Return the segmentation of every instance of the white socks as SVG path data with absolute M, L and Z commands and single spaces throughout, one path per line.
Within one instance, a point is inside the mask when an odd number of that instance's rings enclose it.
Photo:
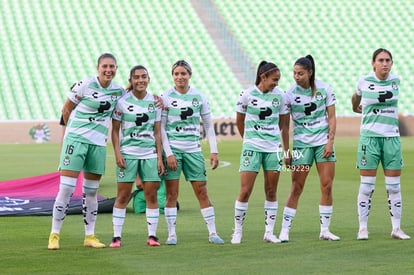
M 385 180 L 386 187 L 388 198 L 388 204 L 390 212 L 391 217 L 392 227 L 393 229 L 397 229 L 400 228 L 402 209 L 402 199 L 400 187 L 400 177 L 387 177 L 386 175 Z
M 168 229 L 168 234 L 169 236 L 174 235 L 176 235 L 176 225 L 177 213 L 177 209 L 176 207 L 170 208 L 165 207 L 164 212 L 164 214 Z
M 366 228 L 367 228 L 368 218 L 370 212 L 372 196 L 375 188 L 376 177 L 360 176 L 360 182 L 361 180 L 357 201 L 358 214 L 359 224 L 359 229 Z
M 122 209 L 114 207 L 113 210 L 112 221 L 113 225 L 113 229 L 114 233 L 113 236 L 116 237 L 120 237 L 122 236 L 122 232 L 123 226 L 125 220 L 126 214 L 126 209 Z
M 84 179 L 83 188 L 83 198 L 82 203 L 84 219 L 85 235 L 89 235 L 94 234 L 95 225 L 98 211 L 97 193 L 99 185 L 99 181 L 93 180 Z
M 235 205 L 234 224 L 234 230 L 237 231 L 242 231 L 243 226 L 245 219 L 246 214 L 248 207 L 248 202 L 240 202 L 236 200 Z
M 55 233 L 59 234 L 65 217 L 68 209 L 71 197 L 74 191 L 76 186 L 77 178 L 73 178 L 64 176 L 60 176 L 60 183 L 59 190 L 54 203 L 53 210 L 52 226 L 51 233 Z
M 329 206 L 319 205 L 320 221 L 320 232 L 329 231 L 330 221 L 331 223 L 331 218 L 333 210 L 333 206 L 331 205 Z
M 265 232 L 269 232 L 273 234 L 275 222 L 276 222 L 277 211 L 278 209 L 278 202 L 276 201 L 268 201 L 266 200 L 264 204 L 265 222 Z
M 201 213 L 206 223 L 208 229 L 209 235 L 214 234 L 216 234 L 215 215 L 214 208 L 215 207 L 211 206 L 206 208 L 201 209 Z
M 156 237 L 158 223 L 159 217 L 159 208 L 153 209 L 146 208 L 146 216 L 148 231 L 148 236 L 152 236 Z

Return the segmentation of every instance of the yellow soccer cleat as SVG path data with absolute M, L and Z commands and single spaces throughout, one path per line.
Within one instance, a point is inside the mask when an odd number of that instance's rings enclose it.
M 105 248 L 106 246 L 106 245 L 102 243 L 97 239 L 95 235 L 91 234 L 93 235 L 86 235 L 84 241 L 84 245 L 85 247 L 100 248 Z
M 55 233 L 51 233 L 49 237 L 48 249 L 51 250 L 58 250 L 60 248 L 59 245 L 59 238 L 60 240 L 59 234 Z

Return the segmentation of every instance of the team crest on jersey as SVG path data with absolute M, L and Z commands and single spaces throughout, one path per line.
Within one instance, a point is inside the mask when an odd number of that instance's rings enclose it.
M 113 93 L 111 96 L 111 100 L 114 101 L 118 100 L 117 99 L 117 97 L 116 93 Z
M 118 176 L 120 178 L 124 178 L 125 176 L 125 174 L 124 169 L 120 169 Z
M 244 161 L 243 162 L 244 167 L 245 166 L 249 166 L 250 164 L 250 162 L 249 157 L 245 157 Z
M 279 107 L 280 105 L 280 100 L 279 102 L 278 98 L 274 98 L 272 101 L 272 106 L 275 107 Z
M 67 157 L 66 155 L 63 161 L 63 163 L 66 167 L 67 166 L 70 164 L 70 158 L 67 154 Z
M 321 93 L 322 92 L 317 91 L 319 92 L 316 92 L 315 96 L 316 100 L 320 101 L 321 99 L 322 101 L 323 97 Z
M 398 86 L 396 82 L 393 81 L 391 85 L 393 90 L 398 90 Z
M 154 103 L 153 105 L 152 103 L 148 105 L 148 110 L 151 114 L 152 113 L 156 110 L 155 109 Z
M 193 98 L 192 103 L 192 104 L 194 107 L 198 107 L 199 106 L 199 102 L 197 98 Z
M 362 166 L 366 166 L 367 164 L 366 158 L 363 156 L 361 159 L 361 164 Z

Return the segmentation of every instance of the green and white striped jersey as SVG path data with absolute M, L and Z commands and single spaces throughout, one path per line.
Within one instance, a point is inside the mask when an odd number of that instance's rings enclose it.
M 181 94 L 173 88 L 166 91 L 162 96 L 164 102 L 165 110 L 161 113 L 166 119 L 166 127 L 165 129 L 169 142 L 171 148 L 180 150 L 186 152 L 197 152 L 201 151 L 201 146 L 200 121 L 205 115 L 209 115 L 211 111 L 206 97 L 197 90 L 190 87 L 186 94 Z
M 326 144 L 328 140 L 329 127 L 326 107 L 336 104 L 335 94 L 328 84 L 327 84 L 315 79 L 316 90 L 313 98 L 311 88 L 304 89 L 295 83 L 286 91 L 286 95 L 287 103 L 290 108 L 290 111 L 294 126 L 293 127 L 293 148 L 301 148 L 318 146 Z
M 154 132 L 154 124 L 161 121 L 161 109 L 156 108 L 155 99 L 153 95 L 148 92 L 143 99 L 139 99 L 134 96 L 133 92 L 129 92 L 119 99 L 112 117 L 115 120 L 121 121 L 121 125 L 120 150 L 125 158 L 144 159 L 157 158 L 156 147 Z
M 246 115 L 244 123 L 245 127 L 243 139 L 243 149 L 251 150 L 261 152 L 281 152 L 283 151 L 280 134 L 279 123 L 279 115 L 290 113 L 284 99 L 284 93 L 277 88 L 274 88 L 273 90 L 266 93 L 261 92 L 256 86 L 252 86 L 241 93 L 236 106 L 236 112 Z
M 65 138 L 70 138 L 85 143 L 101 146 L 106 146 L 109 125 L 113 111 L 118 99 L 125 93 L 124 89 L 120 86 L 112 82 L 108 88 L 102 88 L 98 81 L 97 77 L 91 77 L 80 81 L 74 85 L 71 92 L 68 95 L 68 99 L 75 103 L 76 105 L 69 118 L 66 129 Z
M 398 118 L 398 100 L 400 80 L 398 76 L 390 74 L 386 80 L 380 80 L 376 77 L 374 72 L 360 78 L 357 85 L 357 95 L 361 96 L 362 116 L 360 131 L 360 136 L 375 137 L 389 137 L 400 136 Z

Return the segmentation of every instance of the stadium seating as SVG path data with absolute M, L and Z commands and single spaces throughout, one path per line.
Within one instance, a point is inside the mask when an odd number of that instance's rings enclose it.
M 371 71 L 370 62 L 372 52 L 381 46 L 392 51 L 395 61 L 393 72 L 397 74 L 402 78 L 400 108 L 400 112 L 404 114 L 414 114 L 414 95 L 409 91 L 414 83 L 410 67 L 413 50 L 409 41 L 413 23 L 413 16 L 414 6 L 408 1 L 360 1 L 356 0 L 348 1 L 277 1 L 269 0 L 244 2 L 235 0 L 227 1 L 214 1 L 217 7 L 231 30 L 250 57 L 253 63 L 257 64 L 263 59 L 271 59 L 278 64 L 282 72 L 280 87 L 285 90 L 293 81 L 291 73 L 294 61 L 298 58 L 307 54 L 313 54 L 316 64 L 316 77 L 330 84 L 335 91 L 338 100 L 337 109 L 337 115 L 352 115 L 350 100 L 352 94 L 355 90 L 358 77 Z
M 96 74 L 96 59 L 103 52 L 115 53 L 119 66 L 116 82 L 126 85 L 130 68 L 138 63 L 148 67 L 151 77 L 150 91 L 159 94 L 172 86 L 170 66 L 178 59 L 186 59 L 193 67 L 192 85 L 207 94 L 214 117 L 234 117 L 234 105 L 242 86 L 194 9 L 190 0 L 160 0 L 155 1 L 137 0 L 84 1 L 0 0 L 2 11 L 0 17 L 0 61 L 3 68 L 0 78 L 2 89 L 0 96 L 0 120 L 57 120 L 68 89 L 73 82 L 87 76 Z M 414 95 L 409 88 L 414 86 L 411 65 L 411 60 L 414 53 L 410 35 L 414 25 L 414 6 L 408 1 L 368 0 L 364 1 L 316 0 L 277 1 L 271 0 L 249 1 L 227 0 L 223 1 L 211 1 L 220 13 L 226 25 L 249 57 L 254 68 L 262 60 L 270 60 L 278 64 L 282 72 L 280 88 L 284 90 L 292 83 L 292 65 L 296 59 L 309 53 L 315 57 L 317 78 L 329 83 L 335 91 L 338 99 L 337 114 L 342 116 L 353 115 L 350 108 L 350 99 L 359 76 L 371 71 L 370 61 L 372 52 L 379 47 L 385 47 L 392 51 L 395 63 L 392 71 L 402 77 L 400 111 L 404 114 L 414 114 Z

